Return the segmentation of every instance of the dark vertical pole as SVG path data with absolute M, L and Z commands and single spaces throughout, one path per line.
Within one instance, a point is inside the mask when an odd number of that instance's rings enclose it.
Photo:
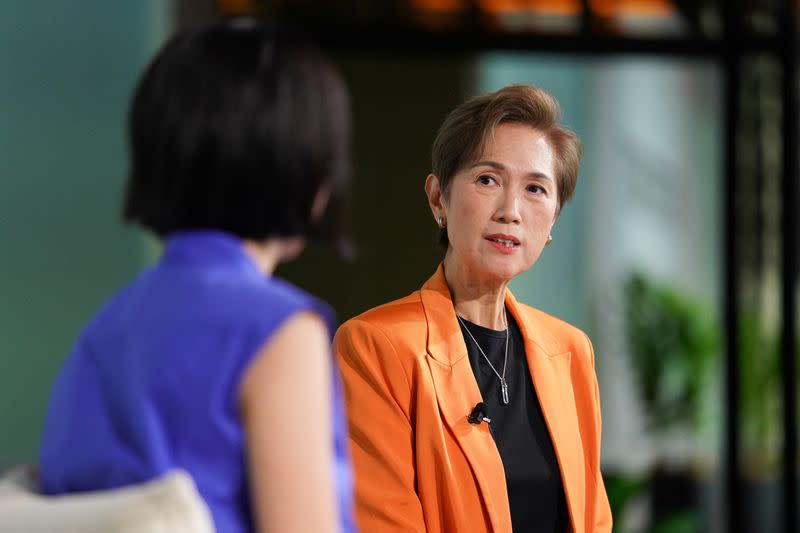
M 781 365 L 783 384 L 784 463 L 783 473 L 783 531 L 794 533 L 798 532 L 798 520 L 797 453 L 798 449 L 797 420 L 797 385 L 796 334 L 797 315 L 795 297 L 798 263 L 798 176 L 798 119 L 796 15 L 794 1 L 788 0 L 784 2 L 781 33 L 782 43 L 782 128 L 783 132 L 782 161 L 782 206 L 781 221 L 782 239 L 781 310 L 783 319 L 781 337 Z
M 590 4 L 590 0 L 581 0 L 581 32 L 584 36 L 588 36 L 592 33 L 593 29 L 592 24 L 593 15 Z
M 735 533 L 741 530 L 741 519 L 739 461 L 739 426 L 738 422 L 739 394 L 738 303 L 737 295 L 738 275 L 736 228 L 737 219 L 736 214 L 737 193 L 736 174 L 736 134 L 739 123 L 740 71 L 742 56 L 736 42 L 738 25 L 735 2 L 727 1 L 723 3 L 723 62 L 724 84 L 723 90 L 724 112 L 723 130 L 725 136 L 723 190 L 724 273 L 723 304 L 724 313 L 725 367 L 725 434 L 724 505 L 726 522 L 723 526 L 724 531 Z

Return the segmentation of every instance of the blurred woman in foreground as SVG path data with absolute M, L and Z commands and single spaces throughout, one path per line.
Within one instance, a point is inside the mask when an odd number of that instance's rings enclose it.
M 341 400 L 330 353 L 331 315 L 327 306 L 271 274 L 278 264 L 298 256 L 308 239 L 330 229 L 331 203 L 347 176 L 348 100 L 343 82 L 316 50 L 284 30 L 244 16 L 174 36 L 149 66 L 136 91 L 129 116 L 131 167 L 125 201 L 125 218 L 146 227 L 165 242 L 162 259 L 110 299 L 84 330 L 55 382 L 39 457 L 43 487 L 48 494 L 102 490 L 141 483 L 177 468 L 188 471 L 209 508 L 218 531 L 350 531 L 350 480 Z
M 551 238 L 550 232 L 563 205 L 574 193 L 582 147 L 576 136 L 558 123 L 558 104 L 549 94 L 535 87 L 513 86 L 468 101 L 448 115 L 433 144 L 433 169 L 424 186 L 446 251 L 442 264 L 421 289 L 404 298 L 373 309 L 341 325 L 334 344 L 345 382 L 355 476 L 357 521 L 364 531 L 387 532 L 543 532 L 611 532 L 611 515 L 600 471 L 600 407 L 591 342 L 581 330 L 517 301 L 507 288 L 510 281 L 532 267 Z

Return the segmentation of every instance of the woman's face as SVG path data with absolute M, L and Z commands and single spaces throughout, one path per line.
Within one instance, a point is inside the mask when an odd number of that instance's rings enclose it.
M 459 171 L 452 180 L 447 198 L 440 200 L 450 243 L 449 252 L 460 266 L 479 278 L 498 282 L 507 281 L 529 269 L 538 258 L 546 242 L 556 218 L 558 202 L 554 153 L 544 136 L 534 128 L 523 124 L 507 123 L 497 126 L 493 139 L 487 139 L 485 150 L 477 162 Z

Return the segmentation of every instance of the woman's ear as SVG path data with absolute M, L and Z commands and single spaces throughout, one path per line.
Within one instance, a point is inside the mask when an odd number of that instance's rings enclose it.
M 442 221 L 446 219 L 443 194 L 441 189 L 440 182 L 437 176 L 433 174 L 429 174 L 426 179 L 425 186 L 425 191 L 428 198 L 428 202 L 435 220 L 439 226 L 442 226 Z

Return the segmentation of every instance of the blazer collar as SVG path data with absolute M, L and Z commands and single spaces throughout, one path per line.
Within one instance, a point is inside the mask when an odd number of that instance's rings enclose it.
M 436 389 L 437 399 L 443 416 L 471 465 L 491 522 L 495 531 L 511 531 L 506 483 L 503 465 L 487 424 L 472 425 L 467 422 L 467 415 L 482 398 L 467 355 L 467 350 L 456 316 L 449 288 L 445 279 L 442 264 L 422 288 L 420 294 L 427 324 L 427 352 L 432 360 L 429 364 Z M 572 388 L 571 371 L 571 352 L 565 351 L 557 338 L 544 327 L 538 327 L 537 317 L 526 311 L 507 289 L 504 302 L 519 326 L 523 337 L 526 355 L 535 388 L 556 453 L 563 480 L 571 522 L 578 525 L 583 525 L 585 484 L 582 446 Z
M 444 276 L 443 264 L 440 264 L 433 276 L 423 285 L 420 294 L 428 329 L 427 348 L 428 353 L 439 362 L 448 365 L 452 365 L 467 356 L 467 349 L 456 316 L 449 287 Z M 557 355 L 560 351 L 560 342 L 544 328 L 530 327 L 527 323 L 531 320 L 524 314 L 524 310 L 510 291 L 506 289 L 505 304 L 519 325 L 526 342 L 526 351 L 531 344 L 539 355 Z

